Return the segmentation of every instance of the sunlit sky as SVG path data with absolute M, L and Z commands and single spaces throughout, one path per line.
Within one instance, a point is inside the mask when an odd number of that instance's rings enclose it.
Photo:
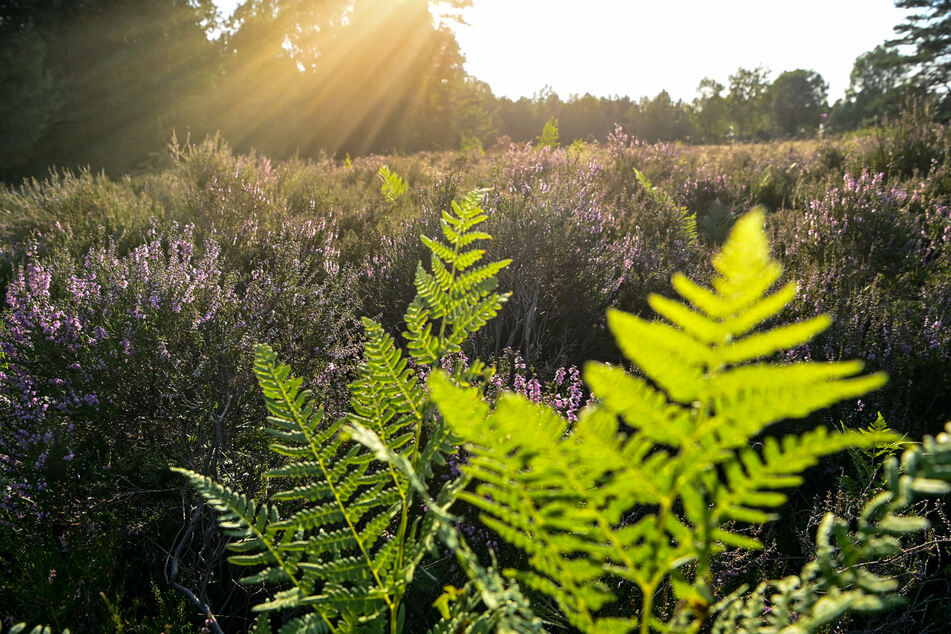
M 650 96 L 666 89 L 674 99 L 693 100 L 699 81 L 707 75 L 723 84 L 738 67 L 752 68 L 760 65 L 772 71 L 771 79 L 783 71 L 803 68 L 818 71 L 828 83 L 830 103 L 844 96 L 855 57 L 894 36 L 893 26 L 901 22 L 906 12 L 895 8 L 892 0 L 477 0 L 463 13 L 468 26 L 458 26 L 456 35 L 466 59 L 466 71 L 489 84 L 496 95 L 514 98 L 533 95 L 547 85 L 565 99 L 571 94 Z M 231 12 L 239 0 L 215 0 L 226 14 Z

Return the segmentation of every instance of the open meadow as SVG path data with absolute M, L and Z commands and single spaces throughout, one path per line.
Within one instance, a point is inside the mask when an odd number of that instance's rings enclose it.
M 911 114 L 889 126 L 825 139 L 707 146 L 640 142 L 617 128 L 606 142 L 554 147 L 504 142 L 482 151 L 285 160 L 234 151 L 222 140 L 174 144 L 151 167 L 117 178 L 79 169 L 0 189 L 0 412 L 0 618 L 93 632 L 247 631 L 256 617 L 251 606 L 276 597 L 291 605 L 272 624 L 311 613 L 305 631 L 485 631 L 506 626 L 525 631 L 695 631 L 700 627 L 768 627 L 771 605 L 795 614 L 805 631 L 938 632 L 948 623 L 950 527 L 946 496 L 907 499 L 904 512 L 929 520 L 879 531 L 896 537 L 861 544 L 852 560 L 843 534 L 815 543 L 829 512 L 862 535 L 856 518 L 872 497 L 900 486 L 883 477 L 888 459 L 941 432 L 951 407 L 951 130 Z M 774 288 L 795 281 L 799 292 L 758 316 L 762 332 L 793 321 L 816 325 L 773 341 L 755 354 L 730 344 L 743 333 L 716 335 L 670 308 L 674 334 L 643 325 L 659 318 L 653 293 L 672 298 L 675 272 L 706 286 L 714 273 L 742 281 L 766 260 L 710 261 L 729 239 L 745 257 L 759 254 L 753 225 L 730 238 L 731 228 L 754 206 L 763 214 L 769 254 L 784 268 Z M 730 593 L 805 572 L 812 559 L 818 597 L 764 594 L 759 604 Z M 188 481 L 169 467 L 185 469 L 293 514 L 282 529 L 202 479 Z M 763 356 L 779 364 L 774 375 L 748 373 L 748 387 L 714 398 L 724 362 L 749 371 L 751 358 Z M 948 439 L 915 482 L 918 495 L 947 490 Z M 857 367 L 806 379 L 779 370 L 856 359 L 865 377 L 824 394 Z M 653 393 L 642 411 L 615 394 L 606 375 L 625 369 L 625 380 Z M 324 412 L 322 421 L 310 416 L 279 364 L 287 363 Z M 225 547 L 244 539 L 247 562 L 272 571 L 248 582 Z M 525 486 L 521 504 L 538 504 L 536 515 L 489 507 L 507 504 L 504 482 Z M 792 435 L 815 448 L 770 457 L 771 437 Z M 689 380 L 696 341 L 724 356 Z M 533 494 L 573 475 L 589 497 L 568 491 Z M 556 437 L 505 443 L 560 420 Z M 638 475 L 613 459 L 612 451 L 654 467 Z M 482 270 L 460 256 L 470 243 L 485 251 Z M 763 459 L 750 460 L 728 433 L 732 428 Z M 620 415 L 620 436 L 590 431 Z M 693 456 L 667 477 L 662 457 Z M 721 489 L 741 486 L 748 486 L 719 511 Z M 638 547 L 657 553 L 657 561 L 625 560 Z M 299 463 L 307 476 L 287 483 L 285 465 Z M 225 533 L 203 495 L 233 522 Z M 741 317 L 758 305 L 752 296 L 731 309 Z M 487 467 L 498 450 L 497 466 L 521 456 L 505 474 Z M 696 446 L 670 436 L 684 424 Z M 714 448 L 735 458 L 710 457 L 706 438 L 717 438 Z M 657 336 L 663 358 L 643 352 Z M 818 425 L 829 431 L 826 441 L 808 435 Z M 581 443 L 596 467 L 572 453 Z M 358 443 L 356 423 L 375 432 Z M 636 535 L 647 517 L 659 527 Z M 762 470 L 778 480 L 752 482 Z M 502 577 L 493 570 L 535 571 Z M 607 552 L 617 538 L 630 546 Z

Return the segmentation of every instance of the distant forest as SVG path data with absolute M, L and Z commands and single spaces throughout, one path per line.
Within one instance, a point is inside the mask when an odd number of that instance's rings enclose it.
M 173 134 L 195 140 L 219 133 L 237 150 L 255 149 L 272 157 L 359 154 L 490 147 L 500 138 L 532 142 L 549 121 L 557 122 L 560 142 L 603 140 L 618 124 L 637 139 L 704 143 L 798 137 L 857 128 L 894 114 L 910 101 L 928 99 L 940 105 L 947 90 L 949 10 L 942 1 L 898 0 L 897 5 L 924 11 L 896 28 L 897 38 L 857 57 L 846 97 L 829 105 L 825 80 L 815 71 L 797 68 L 774 76 L 764 68 L 738 68 L 724 85 L 708 77 L 700 82 L 694 101 L 674 101 L 665 91 L 651 98 L 575 96 L 564 98 L 548 90 L 519 100 L 495 97 L 487 84 L 467 74 L 450 25 L 473 0 L 453 0 L 430 4 L 427 0 L 245 0 L 229 18 L 222 17 L 211 0 L 0 0 L 0 180 L 46 175 L 52 165 L 67 169 L 86 165 L 115 174 L 152 165 Z

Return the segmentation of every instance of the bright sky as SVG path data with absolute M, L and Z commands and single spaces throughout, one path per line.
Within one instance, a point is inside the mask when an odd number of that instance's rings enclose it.
M 665 88 L 674 99 L 693 100 L 699 80 L 708 75 L 726 86 L 728 76 L 741 66 L 751 68 L 761 65 L 772 71 L 771 78 L 786 70 L 802 68 L 818 71 L 829 84 L 829 99 L 833 102 L 844 94 L 855 57 L 894 36 L 892 27 L 903 20 L 905 12 L 895 8 L 892 0 L 476 0 L 464 14 L 467 25 L 456 29 L 468 73 L 488 83 L 497 96 L 530 96 L 548 85 L 564 99 L 573 94 L 653 96 Z M 228 13 L 239 0 L 215 0 Z

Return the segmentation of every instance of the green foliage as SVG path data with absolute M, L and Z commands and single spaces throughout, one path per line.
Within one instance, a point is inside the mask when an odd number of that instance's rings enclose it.
M 694 128 L 693 122 L 689 118 L 687 109 L 681 101 L 674 101 L 666 90 L 662 90 L 654 97 L 649 99 L 645 97 L 640 100 L 638 115 L 635 120 L 638 136 L 652 142 L 657 141 L 670 141 L 692 136 Z
M 0 74 L 4 89 L 0 135 L 5 150 L 13 140 L 23 154 L 12 157 L 0 150 L 0 174 L 6 176 L 10 157 L 25 173 L 40 176 L 54 164 L 58 167 L 85 166 L 125 171 L 150 159 L 150 153 L 159 152 L 175 128 L 191 130 L 196 136 L 211 131 L 199 107 L 218 74 L 216 54 L 223 52 L 222 41 L 209 38 L 207 28 L 215 28 L 214 5 L 210 0 L 183 1 L 145 0 L 134 2 L 92 0 L 81 5 L 62 3 L 7 2 L 0 5 L 0 63 L 5 68 Z M 12 118 L 10 109 L 23 111 Z M 85 46 L 91 41 L 98 43 L 95 47 Z
M 812 135 L 819 125 L 821 113 L 827 108 L 827 99 L 828 85 L 816 71 L 798 69 L 780 74 L 770 86 L 771 117 L 774 128 L 778 135 Z
M 409 359 L 375 321 L 363 319 L 366 336 L 362 363 L 350 388 L 352 414 L 328 423 L 313 396 L 265 344 L 255 348 L 255 373 L 266 403 L 272 451 L 286 458 L 284 464 L 268 471 L 265 476 L 287 484 L 271 494 L 269 503 L 258 503 L 192 471 L 177 469 L 219 514 L 221 527 L 231 539 L 231 564 L 260 568 L 241 582 L 278 584 L 286 587 L 254 609 L 260 611 L 307 609 L 281 631 L 400 631 L 405 616 L 400 603 L 417 566 L 440 532 L 457 549 L 466 549 L 445 518 L 445 509 L 455 498 L 457 487 L 450 481 L 433 502 L 426 489 L 434 468 L 455 448 L 443 423 L 432 419 L 433 408 L 410 362 L 427 366 L 460 349 L 463 341 L 496 313 L 508 296 L 495 293 L 495 275 L 508 261 L 476 266 L 484 251 L 465 248 L 489 235 L 471 230 L 487 218 L 478 205 L 484 192 L 476 189 L 441 217 L 447 244 L 422 236 L 432 255 L 433 273 L 417 268 L 417 296 L 407 313 Z M 479 595 L 492 612 L 499 602 L 483 588 Z M 482 568 L 471 568 L 484 586 L 493 581 Z M 413 504 L 421 495 L 429 509 L 420 517 Z M 279 515 L 279 503 L 292 509 L 287 517 Z M 474 376 L 484 368 L 478 363 L 469 374 Z
M 475 266 L 486 252 L 481 249 L 465 249 L 476 241 L 490 239 L 489 234 L 471 230 L 487 217 L 478 205 L 486 190 L 473 190 L 462 199 L 461 203 L 452 202 L 453 215 L 444 211 L 440 223 L 448 246 L 424 235 L 420 239 L 432 252 L 430 273 L 419 263 L 416 270 L 415 285 L 419 292 L 407 309 L 406 318 L 408 348 L 419 363 L 430 364 L 447 355 L 460 351 L 462 343 L 495 315 L 510 295 L 495 293 L 497 273 L 510 264 L 511 259 Z M 438 334 L 432 330 L 438 323 Z
M 379 168 L 378 173 L 378 177 L 382 183 L 381 188 L 381 192 L 386 200 L 392 203 L 398 202 L 408 191 L 408 187 L 405 181 L 398 175 L 390 170 L 388 166 L 384 165 Z
M 769 71 L 762 67 L 751 69 L 740 67 L 729 78 L 729 93 L 726 99 L 726 110 L 733 138 L 752 139 L 766 136 L 769 126 Z
M 741 597 L 744 588 L 714 607 L 718 614 L 712 630 L 716 634 L 739 631 L 781 632 L 787 634 L 811 632 L 831 623 L 847 611 L 863 613 L 873 612 L 904 603 L 895 593 L 899 585 L 896 579 L 879 575 L 869 566 L 875 562 L 899 554 L 902 549 L 901 536 L 928 529 L 931 525 L 926 518 L 913 515 L 898 515 L 921 496 L 948 494 L 951 490 L 951 423 L 936 437 L 926 436 L 922 444 L 906 450 L 899 461 L 892 455 L 885 463 L 886 489 L 864 505 L 854 530 L 842 519 L 828 513 L 820 523 L 816 537 L 817 553 L 815 558 L 804 566 L 800 574 L 760 584 L 750 595 Z
M 636 168 L 633 168 L 638 181 L 654 202 L 661 206 L 678 212 L 681 225 L 679 229 L 680 237 L 690 244 L 695 243 L 698 237 L 696 214 L 690 211 L 685 207 L 677 204 L 670 195 L 666 192 L 653 185 L 643 172 Z
M 4 97 L 0 102 L 0 178 L 27 161 L 33 152 L 35 144 L 42 136 L 57 105 L 51 75 L 45 67 L 46 46 L 40 33 L 30 23 L 19 30 L 5 27 L 4 21 L 0 19 L 0 83 L 4 87 Z
M 707 236 L 717 244 L 721 244 L 728 236 L 729 230 L 737 218 L 737 214 L 727 205 L 718 199 L 714 199 L 709 208 L 699 221 L 699 226 Z
M 456 525 L 458 519 L 447 512 L 466 480 L 461 479 L 444 486 L 436 500 L 431 498 L 425 484 L 409 461 L 389 448 L 373 431 L 354 422 L 348 431 L 349 437 L 368 448 L 377 459 L 398 471 L 404 476 L 430 510 L 426 518 L 435 530 L 427 531 L 423 546 L 430 551 L 435 536 L 455 555 L 459 565 L 470 580 L 462 590 L 448 585 L 433 604 L 443 619 L 428 631 L 434 634 L 498 632 L 516 634 L 542 632 L 541 621 L 534 615 L 529 604 L 516 583 L 505 579 L 496 572 L 494 556 L 492 568 L 486 568 L 480 564 L 477 557 L 462 537 Z
M 914 71 L 917 81 L 929 90 L 939 94 L 944 92 L 951 76 L 951 61 L 949 57 L 951 46 L 949 39 L 951 32 L 951 6 L 939 0 L 895 0 L 896 7 L 910 11 L 905 17 L 904 22 L 894 28 L 899 37 L 887 44 L 913 46 L 915 52 L 901 59 L 902 65 Z
M 850 84 L 844 100 L 838 103 L 832 113 L 833 118 L 830 122 L 841 128 L 853 128 L 871 123 L 877 118 L 893 118 L 898 115 L 905 100 L 914 93 L 904 58 L 898 48 L 886 44 L 877 46 L 873 49 L 860 55 L 855 59 L 850 77 Z
M 48 626 L 42 626 L 38 625 L 29 630 L 27 623 L 19 623 L 10 627 L 6 632 L 6 634 L 54 634 L 55 630 Z M 67 629 L 62 630 L 62 634 L 69 634 L 71 630 Z
M 560 144 L 559 138 L 558 119 L 553 117 L 547 120 L 540 135 L 536 138 L 537 146 L 542 147 L 558 147 Z
M 858 495 L 865 489 L 873 484 L 879 471 L 887 459 L 899 451 L 905 443 L 901 440 L 881 441 L 867 447 L 859 448 L 849 448 L 848 453 L 853 466 L 858 474 L 858 481 L 848 477 L 843 479 L 843 484 L 852 493 Z M 894 430 L 890 429 L 880 411 L 875 420 L 865 428 L 857 431 L 861 433 L 872 434 L 879 434 L 886 433 L 895 434 Z M 844 430 L 845 425 L 840 423 Z
M 459 496 L 482 511 L 481 521 L 527 555 L 530 568 L 505 571 L 527 586 L 553 599 L 573 626 L 585 632 L 697 631 L 716 601 L 712 594 L 711 559 L 729 548 L 760 549 L 763 544 L 746 534 L 743 526 L 766 523 L 787 498 L 780 490 L 802 484 L 801 473 L 823 456 L 851 447 L 871 447 L 897 438 L 888 432 L 829 432 L 821 427 L 799 435 L 761 437 L 769 426 L 784 419 L 801 417 L 837 401 L 863 394 L 884 384 L 884 374 L 858 376 L 860 362 L 781 364 L 759 360 L 807 341 L 830 325 L 826 316 L 750 334 L 754 329 L 779 314 L 795 295 L 794 282 L 769 295 L 783 268 L 770 258 L 760 209 L 739 219 L 722 251 L 712 260 L 717 273 L 711 291 L 678 274 L 673 277 L 674 288 L 691 306 L 653 294 L 650 306 L 670 323 L 652 322 L 612 309 L 607 322 L 622 352 L 651 382 L 613 365 L 590 362 L 583 374 L 597 401 L 573 426 L 552 410 L 515 395 L 505 395 L 492 411 L 475 390 L 457 386 L 443 373 L 429 379 L 433 398 L 452 430 L 465 440 L 472 457 L 464 471 L 479 484 Z M 637 586 L 641 599 L 640 614 L 601 616 L 600 610 L 615 600 L 616 581 Z M 654 599 L 662 588 L 670 588 L 679 603 L 671 615 L 654 610 Z M 752 441 L 761 438 L 761 450 Z
M 472 153 L 482 157 L 485 154 L 483 144 L 478 136 L 464 134 L 461 139 L 460 146 L 460 151 L 465 154 Z

